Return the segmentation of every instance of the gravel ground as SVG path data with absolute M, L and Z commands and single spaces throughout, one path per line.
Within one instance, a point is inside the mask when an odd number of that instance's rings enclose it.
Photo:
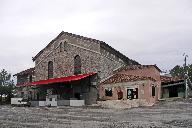
M 20 128 L 26 127 L 33 128 L 31 127 L 40 128 L 46 127 L 53 128 L 180 128 L 184 127 L 188 128 L 192 128 L 192 101 L 174 101 L 170 102 L 161 102 L 152 107 L 143 107 L 128 109 L 106 109 L 98 107 L 72 107 L 52 108 L 48 108 L 44 107 L 40 108 L 32 107 L 18 107 L 4 106 L 0 106 L 0 127 L 3 128 Z

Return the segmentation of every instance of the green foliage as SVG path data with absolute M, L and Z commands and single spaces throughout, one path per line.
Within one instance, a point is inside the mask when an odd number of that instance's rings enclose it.
M 1 69 L 0 76 L 0 103 L 5 102 L 10 102 L 11 97 L 13 97 L 13 91 L 15 87 L 14 84 L 13 80 L 11 78 L 11 74 L 9 73 L 4 69 L 2 71 Z
M 172 69 L 170 70 L 170 74 L 173 76 L 184 76 L 184 68 L 178 65 L 177 65 Z
M 191 64 L 187 66 L 187 72 L 191 82 L 192 80 L 192 64 Z
M 185 67 L 187 68 L 185 68 L 181 66 L 177 65 L 172 69 L 170 70 L 170 74 L 173 76 L 179 76 L 184 77 L 185 71 L 187 73 L 191 81 L 192 81 L 192 64 L 189 65 Z

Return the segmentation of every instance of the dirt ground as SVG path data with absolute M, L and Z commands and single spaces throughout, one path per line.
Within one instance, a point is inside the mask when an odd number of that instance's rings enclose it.
M 13 128 L 31 127 L 40 128 L 44 127 L 55 128 L 181 128 L 183 127 L 192 128 L 192 101 L 173 101 L 171 102 L 161 102 L 152 107 L 143 107 L 128 109 L 106 109 L 98 107 L 70 107 L 50 108 L 42 107 L 44 108 L 32 107 L 18 107 L 4 106 L 0 106 L 0 128 L 9 127 Z

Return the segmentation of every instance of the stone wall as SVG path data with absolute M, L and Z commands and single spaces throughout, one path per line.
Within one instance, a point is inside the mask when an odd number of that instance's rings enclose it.
M 21 83 L 29 82 L 29 77 L 26 73 L 25 75 L 18 75 L 17 78 L 17 82 L 18 84 Z
M 53 77 L 69 76 L 74 74 L 74 56 L 79 55 L 81 59 L 82 67 L 82 73 L 87 73 L 94 72 L 99 74 L 100 80 L 104 79 L 113 74 L 113 70 L 114 70 L 123 66 L 131 64 L 135 62 L 135 61 L 130 60 L 126 57 L 114 49 L 107 45 L 106 46 L 100 45 L 106 43 L 92 40 L 85 38 L 80 38 L 79 36 L 72 34 L 72 35 L 64 33 L 63 35 L 62 35 L 58 38 L 50 43 L 36 59 L 35 62 L 35 72 L 36 80 L 47 79 L 48 77 L 48 63 L 49 61 L 53 61 L 54 72 Z
M 23 84 L 33 82 L 35 78 L 34 73 L 35 72 L 31 73 L 32 72 L 25 74 L 17 75 L 17 85 L 18 87 L 16 89 L 17 94 L 16 97 L 21 97 L 26 99 L 31 98 L 35 99 L 33 98 L 35 98 L 35 93 L 33 89 L 30 88 L 32 87 L 24 86 L 19 87 L 20 83 L 21 85 Z M 29 94 L 30 91 L 32 94 Z
M 125 62 L 112 53 L 111 53 L 105 49 L 103 48 L 101 48 L 101 52 L 100 65 L 100 79 L 102 80 L 112 75 L 113 75 L 113 71 L 116 69 L 121 67 L 127 65 Z
M 78 55 L 80 56 L 82 65 L 81 72 L 82 73 L 98 72 L 100 56 L 99 50 L 100 51 L 99 47 L 99 43 L 92 42 L 80 40 L 80 39 L 72 37 L 65 35 L 63 35 L 58 39 L 51 45 L 44 49 L 44 52 L 36 59 L 35 64 L 35 72 L 36 80 L 47 79 L 48 75 L 48 68 L 47 66 L 49 61 L 53 61 L 54 73 L 54 77 L 57 77 L 74 75 L 74 58 L 77 54 Z M 62 43 L 62 48 L 60 51 L 60 43 Z

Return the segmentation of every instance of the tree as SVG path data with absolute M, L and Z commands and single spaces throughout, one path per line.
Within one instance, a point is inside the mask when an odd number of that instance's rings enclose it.
M 173 77 L 174 76 L 184 77 L 185 71 L 188 75 L 190 80 L 192 81 L 192 64 L 190 64 L 185 67 L 187 68 L 185 68 L 181 66 L 177 65 L 172 69 L 171 68 L 170 73 Z
M 172 69 L 170 70 L 170 74 L 175 77 L 176 76 L 180 76 L 180 77 L 184 76 L 184 68 L 178 65 L 177 65 Z
M 0 76 L 0 103 L 3 103 L 3 98 L 5 98 L 5 102 L 10 102 L 11 97 L 13 97 L 13 93 L 12 93 L 15 87 L 14 84 L 13 80 L 11 78 L 11 74 L 9 73 L 4 69 L 2 71 L 1 69 Z

